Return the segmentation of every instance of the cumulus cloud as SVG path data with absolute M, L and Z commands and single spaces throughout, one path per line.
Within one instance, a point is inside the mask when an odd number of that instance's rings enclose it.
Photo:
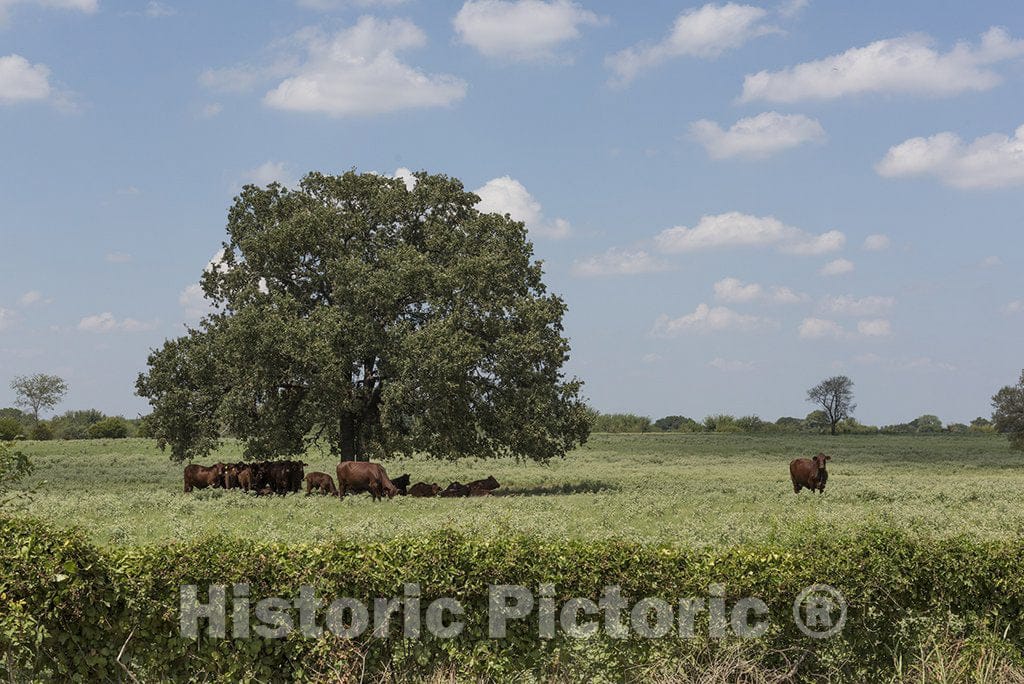
M 694 312 L 674 319 L 665 314 L 660 315 L 654 325 L 652 334 L 661 337 L 672 337 L 688 333 L 705 333 L 729 331 L 742 332 L 751 332 L 775 327 L 775 322 L 769 319 L 751 315 L 741 314 L 726 307 L 711 307 L 703 303 L 698 306 Z
M 297 5 L 309 9 L 320 11 L 332 11 L 352 6 L 365 8 L 378 7 L 390 7 L 400 5 L 408 0 L 297 0 Z
M 109 263 L 130 263 L 133 259 L 132 255 L 124 252 L 110 252 L 105 255 L 105 261 Z
M 549 60 L 556 56 L 555 50 L 565 43 L 580 37 L 580 26 L 605 24 L 605 19 L 568 0 L 469 0 L 462 7 L 453 20 L 455 30 L 461 40 L 485 56 L 520 61 Z
M 826 297 L 822 304 L 822 310 L 833 315 L 857 317 L 877 316 L 891 311 L 896 306 L 896 299 L 892 297 L 874 296 L 859 298 L 847 295 Z
M 700 120 L 690 125 L 690 135 L 704 146 L 710 157 L 717 159 L 740 157 L 755 159 L 765 158 L 777 152 L 811 142 L 819 142 L 825 139 L 825 132 L 818 121 L 799 114 L 787 115 L 772 111 L 739 120 L 727 130 L 723 130 L 717 123 L 709 120 Z
M 51 84 L 49 68 L 42 64 L 32 64 L 25 58 L 16 54 L 0 57 L 0 105 L 10 105 L 25 102 L 44 102 L 58 98 L 59 94 Z
M 766 287 L 756 283 L 744 283 L 736 278 L 728 277 L 714 284 L 714 288 L 716 299 L 728 303 L 746 303 L 761 301 L 777 304 L 792 304 L 807 301 L 808 296 L 802 293 L 798 293 L 787 287 L 776 286 Z
M 210 302 L 205 297 L 204 291 L 199 283 L 193 283 L 185 288 L 179 295 L 179 303 L 182 307 L 187 320 L 197 320 L 213 310 Z M 225 252 L 223 248 L 215 253 L 204 267 L 206 273 L 218 271 L 226 272 L 228 266 L 223 263 Z M 265 291 L 265 282 L 261 282 L 261 291 Z
M 891 245 L 891 240 L 887 235 L 881 234 L 874 234 L 869 236 L 865 239 L 864 248 L 867 251 L 879 252 L 887 250 Z
M 481 199 L 477 206 L 478 210 L 484 213 L 509 214 L 513 220 L 524 222 L 531 235 L 553 239 L 567 238 L 571 231 L 570 223 L 563 218 L 549 219 L 545 216 L 541 205 L 520 182 L 506 175 L 489 181 L 483 186 L 474 191 Z
M 48 304 L 53 301 L 50 299 L 46 299 L 40 291 L 32 290 L 23 294 L 19 300 L 19 305 L 23 307 L 29 307 L 38 304 Z
M 1002 259 L 997 256 L 993 255 L 985 258 L 978 264 L 980 268 L 985 269 L 992 269 L 1000 267 L 1003 265 Z
M 1011 39 L 1003 28 L 991 28 L 982 36 L 980 45 L 975 46 L 962 42 L 943 54 L 934 49 L 932 39 L 925 35 L 917 34 L 882 40 L 816 61 L 803 63 L 781 71 L 762 71 L 745 77 L 741 101 L 748 102 L 756 100 L 787 103 L 809 100 L 825 100 L 870 93 L 903 93 L 934 96 L 950 96 L 969 91 L 985 91 L 1001 83 L 1001 77 L 988 67 L 1024 54 L 1024 41 Z
M 1008 314 L 1018 314 L 1024 312 L 1024 300 L 1016 300 L 1007 304 L 1004 308 L 1004 312 Z
M 16 312 L 6 308 L 0 307 L 0 331 L 12 328 L 16 318 Z
M 287 187 L 294 187 L 298 185 L 298 180 L 289 169 L 288 165 L 282 162 L 267 161 L 260 165 L 244 172 L 240 180 L 241 184 L 254 184 L 260 186 L 266 186 L 272 183 L 276 182 Z
M 406 186 L 407 190 L 411 191 L 415 188 L 417 181 L 411 170 L 405 167 L 399 167 L 392 176 L 394 178 L 402 179 Z
M 890 148 L 885 156 L 876 166 L 877 173 L 885 177 L 933 176 L 948 186 L 962 189 L 997 188 L 1024 185 L 1024 125 L 1018 127 L 1012 137 L 998 133 L 982 136 L 968 143 L 952 132 L 943 132 L 927 138 L 919 137 L 910 139 Z
M 694 228 L 680 226 L 664 230 L 655 237 L 656 244 L 663 252 L 676 253 L 742 247 L 772 247 L 783 253 L 802 255 L 819 255 L 841 249 L 845 243 L 845 234 L 834 230 L 818 235 L 813 235 L 799 229 L 784 224 L 773 217 L 759 217 L 737 212 L 729 212 L 723 214 L 702 216 Z
M 756 366 L 755 362 L 751 362 L 736 360 L 729 360 L 721 358 L 716 358 L 708 363 L 708 366 L 724 372 L 734 373 L 741 372 L 748 372 L 754 370 Z
M 646 251 L 641 249 L 633 250 L 627 249 L 611 248 L 602 254 L 589 257 L 574 262 L 571 269 L 572 274 L 578 277 L 596 277 L 620 275 L 632 275 L 665 271 L 669 268 L 668 264 L 652 256 Z
M 846 336 L 846 331 L 840 324 L 832 320 L 817 318 L 806 318 L 799 327 L 798 333 L 801 339 L 822 339 L 827 338 L 838 339 Z
M 378 114 L 412 108 L 449 106 L 465 97 L 467 85 L 462 79 L 446 74 L 427 74 L 401 61 L 397 54 L 426 45 L 426 36 L 420 28 L 406 19 L 384 20 L 364 15 L 354 25 L 329 35 L 316 28 L 303 29 L 285 41 L 281 41 L 278 55 L 263 66 L 245 65 L 223 69 L 207 70 L 200 79 L 203 84 L 214 89 L 243 92 L 263 82 L 284 78 L 264 95 L 263 101 L 269 107 L 291 111 L 316 112 L 338 117 Z
M 768 11 L 759 7 L 730 3 L 722 5 L 708 4 L 701 7 L 685 11 L 677 17 L 668 35 L 658 43 L 636 45 L 606 57 L 606 66 L 614 73 L 610 82 L 614 85 L 625 85 L 637 77 L 639 73 L 673 58 L 686 56 L 707 59 L 713 59 L 730 50 L 737 48 L 754 38 L 779 30 L 765 22 Z
M 82 318 L 77 327 L 81 331 L 97 333 L 126 332 L 137 332 L 153 330 L 157 327 L 158 322 L 143 322 L 129 317 L 119 321 L 110 311 Z
M 886 337 L 892 335 L 892 330 L 890 321 L 886 319 L 874 319 L 859 321 L 857 328 L 859 333 L 866 337 Z
M 893 371 L 931 371 L 954 372 L 958 370 L 956 365 L 946 362 L 936 360 L 930 357 L 918 357 L 907 359 L 890 359 L 872 353 L 855 356 L 854 361 L 859 364 L 869 366 L 878 366 Z
M 826 264 L 819 270 L 819 274 L 823 276 L 836 276 L 848 274 L 854 271 L 855 267 L 854 263 L 846 259 L 837 259 Z

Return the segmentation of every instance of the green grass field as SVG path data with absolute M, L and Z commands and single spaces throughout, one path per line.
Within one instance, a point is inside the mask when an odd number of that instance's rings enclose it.
M 36 491 L 16 505 L 22 512 L 59 524 L 81 526 L 100 544 L 128 545 L 192 538 L 216 531 L 253 539 L 300 542 L 325 541 L 341 536 L 379 538 L 413 535 L 442 528 L 492 535 L 523 533 L 556 537 L 601 538 L 611 537 L 696 546 L 792 539 L 811 527 L 844 530 L 885 522 L 924 535 L 1000 538 L 1024 534 L 1024 456 L 1010 451 L 1004 436 L 926 437 L 862 436 L 839 437 L 654 434 L 650 435 L 597 435 L 584 447 L 547 466 L 514 460 L 452 462 L 423 458 L 386 463 L 390 474 L 411 473 L 414 482 L 465 481 L 492 474 L 503 484 L 498 496 L 484 499 L 397 499 L 374 504 L 367 494 L 340 500 L 327 497 L 253 497 L 238 491 L 208 490 L 182 494 L 182 465 L 173 463 L 149 441 L 130 440 L 21 443 L 38 468 L 26 485 Z M 821 450 L 834 456 L 826 495 L 793 494 L 788 477 L 788 461 Z M 308 469 L 334 473 L 334 463 L 328 455 L 310 452 Z M 230 442 L 206 462 L 239 459 L 238 446 Z

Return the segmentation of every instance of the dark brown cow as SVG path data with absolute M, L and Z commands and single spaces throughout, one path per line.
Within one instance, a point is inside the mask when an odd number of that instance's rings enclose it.
M 441 489 L 436 483 L 430 484 L 421 482 L 412 486 L 409 490 L 409 495 L 416 497 L 433 497 L 437 496 Z
M 376 463 L 347 461 L 338 464 L 336 469 L 337 477 L 338 495 L 340 499 L 347 493 L 369 492 L 375 501 L 379 500 L 384 496 L 391 498 L 399 492 L 389 478 L 383 467 Z
M 223 488 L 228 489 L 242 488 L 239 477 L 241 470 L 245 467 L 245 463 L 229 463 L 225 465 Z
M 400 495 L 404 496 L 408 494 L 408 489 L 410 482 L 410 474 L 404 474 L 391 480 Z
M 184 472 L 184 493 L 190 493 L 194 488 L 201 489 L 209 487 L 222 487 L 224 483 L 225 464 L 219 462 L 209 467 L 196 464 L 191 464 L 185 467 Z
M 470 494 L 470 488 L 466 485 L 459 482 L 452 482 L 444 491 L 440 492 L 439 496 L 448 498 L 459 497 L 468 497 Z
M 823 493 L 828 477 L 826 462 L 831 460 L 831 456 L 820 453 L 812 459 L 803 458 L 790 461 L 790 471 L 794 492 L 798 494 L 805 487 L 813 492 Z
M 310 495 L 313 490 L 325 495 L 337 495 L 338 491 L 333 480 L 329 474 L 320 472 L 311 472 L 305 476 L 306 490 L 306 496 Z
M 472 481 L 467 485 L 470 490 L 470 495 L 475 496 L 482 496 L 489 495 L 494 490 L 500 488 L 500 484 L 493 476 L 489 476 L 485 479 Z

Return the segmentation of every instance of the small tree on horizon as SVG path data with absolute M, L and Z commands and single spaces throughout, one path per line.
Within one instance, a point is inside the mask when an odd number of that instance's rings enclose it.
M 54 408 L 61 401 L 68 391 L 68 386 L 64 380 L 58 376 L 40 373 L 29 376 L 18 376 L 11 382 L 11 388 L 16 394 L 15 405 L 30 409 L 33 417 L 33 422 L 38 422 L 40 411 Z
M 856 409 L 856 405 L 853 401 L 853 382 L 848 376 L 834 376 L 823 381 L 808 391 L 807 401 L 820 406 L 833 436 L 837 434 L 837 427 L 839 423 L 851 417 Z
M 994 410 L 992 422 L 996 431 L 1008 435 L 1011 446 L 1018 450 L 1024 450 L 1024 372 L 1022 372 L 1019 382 L 1015 385 L 1003 387 L 992 399 Z M 981 419 L 974 421 L 978 423 Z

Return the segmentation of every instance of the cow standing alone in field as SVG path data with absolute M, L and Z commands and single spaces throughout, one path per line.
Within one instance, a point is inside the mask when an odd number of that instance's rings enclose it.
M 831 460 L 831 456 L 820 453 L 812 459 L 801 458 L 791 461 L 790 466 L 791 478 L 795 493 L 799 494 L 802 487 L 823 494 L 828 477 L 826 462 Z

